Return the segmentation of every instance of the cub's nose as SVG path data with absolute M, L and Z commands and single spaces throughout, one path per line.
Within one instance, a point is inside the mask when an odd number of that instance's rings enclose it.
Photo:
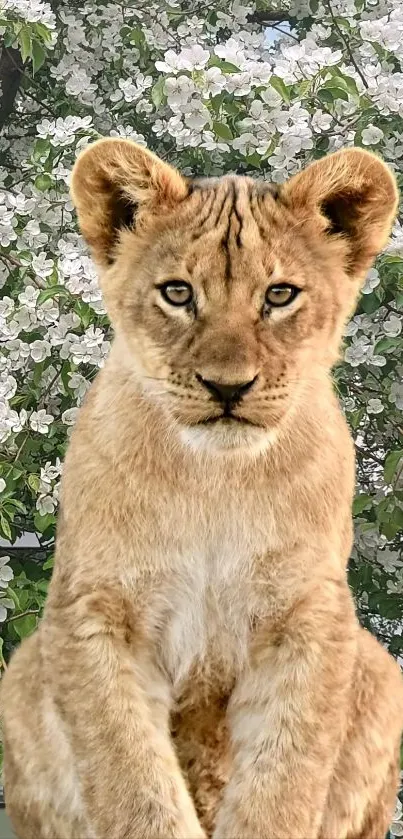
M 244 396 L 252 387 L 257 380 L 257 376 L 248 382 L 236 383 L 227 383 L 209 380 L 205 379 L 200 375 L 196 373 L 196 377 L 201 384 L 209 391 L 217 402 L 229 404 L 236 404 L 240 402 Z

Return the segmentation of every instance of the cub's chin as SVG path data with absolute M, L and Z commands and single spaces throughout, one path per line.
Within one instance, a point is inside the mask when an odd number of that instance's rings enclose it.
M 200 451 L 229 454 L 238 452 L 252 455 L 256 455 L 265 451 L 276 439 L 276 429 L 267 429 L 245 422 L 225 418 L 214 421 L 201 422 L 195 425 L 179 425 L 180 440 L 189 448 Z

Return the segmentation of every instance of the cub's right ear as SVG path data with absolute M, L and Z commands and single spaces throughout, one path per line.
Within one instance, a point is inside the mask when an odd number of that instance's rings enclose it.
M 80 229 L 90 247 L 95 261 L 103 267 L 110 265 L 114 258 L 114 250 L 121 229 L 137 225 L 149 214 L 154 215 L 184 199 L 188 193 L 186 180 L 178 171 L 149 151 L 129 140 L 114 138 L 106 138 L 93 143 L 79 155 L 73 170 L 71 182 L 71 195 L 78 214 Z

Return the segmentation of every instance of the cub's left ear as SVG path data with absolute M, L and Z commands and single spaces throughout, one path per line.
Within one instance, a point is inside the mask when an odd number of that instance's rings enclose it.
M 281 191 L 288 205 L 298 216 L 320 223 L 330 237 L 340 234 L 347 245 L 347 272 L 361 280 L 377 255 L 387 242 L 397 210 L 398 196 L 396 181 L 388 167 L 375 155 L 359 148 L 349 148 L 337 152 L 315 162 L 290 180 Z
M 106 138 L 93 143 L 80 154 L 73 169 L 71 184 L 71 195 L 77 211 L 81 230 L 92 251 L 95 261 L 102 266 L 107 266 L 113 261 L 114 249 L 119 237 L 119 231 L 125 227 L 131 227 L 147 213 L 156 214 L 184 199 L 188 193 L 186 179 L 174 168 L 146 149 L 129 140 L 116 138 Z

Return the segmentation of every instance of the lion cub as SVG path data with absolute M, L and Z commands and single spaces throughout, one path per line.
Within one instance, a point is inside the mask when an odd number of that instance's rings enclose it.
M 6 800 L 19 839 L 201 839 L 380 839 L 386 832 L 396 792 L 399 738 L 403 722 L 403 685 L 397 664 L 358 623 L 345 573 L 352 542 L 351 509 L 354 484 L 353 444 L 333 392 L 329 373 L 364 276 L 388 237 L 398 201 L 394 177 L 378 158 L 360 149 L 347 149 L 318 161 L 279 188 L 244 177 L 189 180 L 149 152 L 126 140 L 104 139 L 82 152 L 73 171 L 72 192 L 83 234 L 99 267 L 104 296 L 116 335 L 111 354 L 85 402 L 71 440 L 64 471 L 55 568 L 43 621 L 12 659 L 3 688 Z

